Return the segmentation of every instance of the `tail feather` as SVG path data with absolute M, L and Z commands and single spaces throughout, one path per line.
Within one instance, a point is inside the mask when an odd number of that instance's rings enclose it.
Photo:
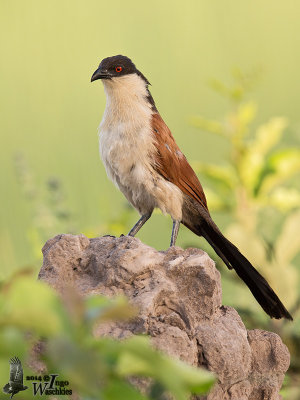
M 258 302 L 267 314 L 272 318 L 279 319 L 284 317 L 290 320 L 293 320 L 292 316 L 288 312 L 278 297 L 265 279 L 240 252 L 237 247 L 232 244 L 229 240 L 224 237 L 212 220 L 201 223 L 201 232 L 203 236 L 209 243 L 213 247 L 216 252 L 222 259 L 228 268 L 235 270 L 238 275 L 246 284 Z

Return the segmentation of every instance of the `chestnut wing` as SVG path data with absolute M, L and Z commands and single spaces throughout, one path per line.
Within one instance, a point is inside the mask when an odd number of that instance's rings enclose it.
M 155 140 L 154 144 L 155 144 L 157 151 L 155 156 L 154 165 L 155 170 L 167 180 L 171 182 L 181 189 L 181 191 L 191 197 L 207 209 L 207 204 L 205 195 L 202 186 L 193 170 L 184 155 L 180 150 L 171 132 L 159 114 L 155 113 L 152 117 L 152 129 Z

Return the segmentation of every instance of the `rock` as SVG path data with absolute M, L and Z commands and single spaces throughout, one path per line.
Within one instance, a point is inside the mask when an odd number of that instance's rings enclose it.
M 167 354 L 178 358 L 192 365 L 204 367 L 218 374 L 218 381 L 209 394 L 201 399 L 214 400 L 280 400 L 279 392 L 285 373 L 289 366 L 289 353 L 279 336 L 274 333 L 258 330 L 247 331 L 237 312 L 231 307 L 222 306 L 220 274 L 216 268 L 214 263 L 204 251 L 192 248 L 185 250 L 175 247 L 159 252 L 144 244 L 138 239 L 125 236 L 118 238 L 108 236 L 90 239 L 82 235 L 59 235 L 48 241 L 43 248 L 44 261 L 38 277 L 47 282 L 59 292 L 63 293 L 67 283 L 76 289 L 81 295 L 100 294 L 108 296 L 123 294 L 127 296 L 132 304 L 139 309 L 138 316 L 129 322 L 108 323 L 95 329 L 95 335 L 107 335 L 120 339 L 136 334 L 144 333 L 151 336 L 153 345 Z

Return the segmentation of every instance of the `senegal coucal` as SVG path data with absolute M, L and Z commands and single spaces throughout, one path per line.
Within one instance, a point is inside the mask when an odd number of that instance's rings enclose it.
M 106 96 L 106 106 L 99 130 L 100 153 L 108 175 L 111 179 L 140 214 L 141 218 L 131 230 L 128 235 L 134 236 L 149 218 L 156 207 L 170 215 L 173 221 L 173 226 L 171 238 L 171 247 L 175 245 L 180 223 L 183 224 L 196 234 L 205 238 L 228 267 L 235 270 L 240 278 L 245 282 L 261 306 L 270 317 L 278 319 L 283 317 L 292 320 L 291 316 L 267 282 L 252 265 L 229 240 L 225 238 L 211 218 L 203 189 L 195 173 L 174 140 L 172 134 L 160 115 L 148 87 L 150 83 L 127 56 L 118 55 L 103 59 L 98 68 L 92 76 L 91 81 L 102 79 Z

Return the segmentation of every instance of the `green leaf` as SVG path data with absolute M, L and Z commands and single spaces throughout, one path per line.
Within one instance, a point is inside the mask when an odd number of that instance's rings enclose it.
M 2 303 L 2 308 L 0 318 L 0 325 L 13 325 L 22 329 L 26 329 L 40 335 L 49 336 L 54 335 L 62 329 L 63 322 L 60 314 L 61 310 L 60 303 L 57 296 L 49 286 L 42 282 L 29 277 L 23 277 L 12 281 L 10 285 L 2 288 L 1 297 L 5 295 L 5 304 Z
M 299 208 L 300 202 L 300 193 L 297 189 L 293 188 L 277 187 L 271 193 L 268 198 L 267 202 L 269 206 L 271 205 L 282 211 L 284 213 L 289 211 L 293 209 Z
M 73 385 L 74 389 L 91 396 L 96 396 L 100 389 L 107 381 L 109 374 L 109 364 L 106 363 L 100 352 L 94 350 L 88 340 L 83 340 L 80 336 L 78 341 L 76 341 L 66 337 L 62 334 L 55 338 L 52 338 L 47 344 L 47 352 L 44 358 L 47 360 L 48 367 L 52 370 L 62 375 Z M 92 340 L 97 341 L 94 337 Z
M 149 398 L 145 396 L 144 396 L 136 389 L 131 385 L 123 381 L 121 381 L 117 379 L 112 379 L 109 384 L 110 385 L 106 386 L 102 392 L 103 399 L 106 400 L 146 400 Z
M 224 187 L 224 189 L 231 190 L 235 188 L 237 181 L 236 175 L 234 170 L 230 165 L 222 166 L 211 164 L 206 164 L 199 162 L 193 162 L 192 165 L 194 169 L 202 175 L 203 175 L 214 184 L 217 184 Z
M 276 249 L 277 259 L 279 263 L 286 264 L 292 262 L 293 260 L 300 251 L 300 237 L 299 233 L 300 219 L 300 210 L 297 211 L 289 215 L 289 216 L 286 220 L 282 228 L 280 235 L 277 240 Z
M 269 171 L 263 182 L 261 186 L 261 192 L 265 194 L 269 193 L 273 188 L 281 184 L 296 174 L 300 172 L 300 151 L 297 149 L 284 149 L 273 153 L 266 161 L 266 167 Z
M 97 322 L 102 322 L 112 320 L 127 320 L 131 318 L 137 314 L 135 308 L 130 305 L 126 297 L 122 296 L 115 297 L 114 299 L 109 299 L 99 295 L 97 296 L 91 296 L 86 299 L 86 305 L 87 309 L 86 314 L 89 319 L 97 320 Z
M 194 116 L 189 118 L 189 123 L 193 126 L 197 128 L 199 128 L 205 131 L 219 135 L 225 137 L 227 137 L 227 131 L 223 124 L 219 122 L 214 120 L 210 120 L 200 116 Z
M 237 184 L 235 171 L 230 165 L 222 166 L 210 164 L 204 164 L 200 162 L 193 162 L 192 167 L 201 175 L 201 181 L 204 177 L 204 182 L 213 187 L 205 187 L 205 192 L 208 203 L 210 210 L 227 210 L 231 208 L 234 200 L 232 192 L 235 188 Z
M 208 206 L 211 211 L 224 211 L 230 209 L 231 209 L 232 205 L 231 200 L 232 202 L 232 197 L 224 196 L 226 195 L 221 196 L 218 192 L 207 187 L 205 190 L 205 193 L 207 201 Z
M 237 111 L 229 116 L 229 120 L 231 124 L 231 128 L 232 132 L 233 140 L 237 140 L 239 141 L 248 133 L 248 129 L 250 124 L 255 117 L 256 113 L 256 106 L 253 102 L 250 102 L 239 105 Z M 240 145 L 239 142 L 235 144 Z
M 26 356 L 27 348 L 27 344 L 23 333 L 15 327 L 9 326 L 5 327 L 1 327 L 0 338 L 0 343 L 6 345 L 0 346 L 0 354 L 1 358 L 6 358 L 8 361 L 12 356 L 12 354 L 17 354 L 20 359 L 22 359 Z
M 153 350 L 150 345 L 148 338 L 135 336 L 123 342 L 124 350 L 119 359 L 118 370 L 121 376 L 142 375 L 151 377 L 161 383 L 179 400 L 187 399 L 188 393 L 191 391 L 195 393 L 205 393 L 213 384 L 215 380 L 213 375 L 209 372 L 194 368 L 183 363 L 177 360 L 173 360 Z
M 256 187 L 258 186 L 260 178 L 265 167 L 267 153 L 278 143 L 287 124 L 286 118 L 272 118 L 268 123 L 263 125 L 258 129 L 254 139 L 247 147 L 246 152 L 241 160 L 240 165 L 238 166 L 242 182 L 243 182 L 249 193 L 255 194 Z
M 278 144 L 282 136 L 283 132 L 287 125 L 287 121 L 286 118 L 280 117 L 274 117 L 267 123 L 260 126 L 256 132 L 255 139 L 251 146 L 252 151 L 257 151 L 261 155 L 265 155 L 277 144 Z

